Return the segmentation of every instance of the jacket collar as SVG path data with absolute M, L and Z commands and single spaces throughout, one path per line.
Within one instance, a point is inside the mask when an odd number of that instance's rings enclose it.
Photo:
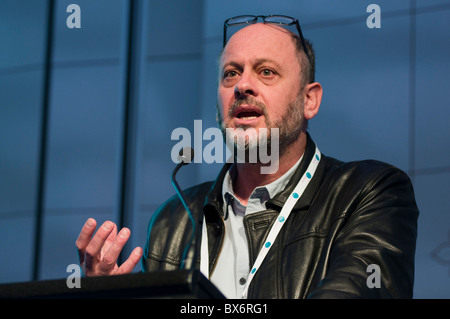
M 301 177 L 305 172 L 309 164 L 315 153 L 316 144 L 307 132 L 307 142 L 305 152 L 301 161 L 298 167 L 291 178 L 285 189 L 276 195 L 266 203 L 267 208 L 272 208 L 280 211 L 289 196 L 294 189 Z M 209 209 L 213 208 L 223 216 L 224 214 L 222 209 L 223 205 L 222 190 L 222 186 L 225 175 L 232 164 L 228 163 L 223 166 L 216 179 L 213 183 L 206 197 L 204 205 L 205 214 Z M 296 204 L 296 209 L 308 208 L 313 198 L 324 172 L 325 165 L 323 160 L 321 160 L 314 176 L 303 194 Z
M 299 166 L 291 178 L 286 188 L 271 199 L 266 204 L 267 208 L 273 208 L 281 212 L 281 210 L 288 197 L 294 190 L 301 177 L 302 177 L 308 167 L 310 162 L 315 154 L 316 144 L 307 132 L 307 143 L 305 152 Z M 302 195 L 297 202 L 295 206 L 296 209 L 304 209 L 310 206 L 324 173 L 325 164 L 322 158 L 313 177 Z

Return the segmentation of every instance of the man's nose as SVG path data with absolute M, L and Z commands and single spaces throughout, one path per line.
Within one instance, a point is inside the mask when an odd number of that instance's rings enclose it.
M 235 87 L 235 91 L 234 91 L 236 99 L 241 98 L 242 98 L 249 95 L 253 96 L 257 96 L 258 93 L 253 79 L 250 74 L 246 73 L 242 73 L 241 77 Z

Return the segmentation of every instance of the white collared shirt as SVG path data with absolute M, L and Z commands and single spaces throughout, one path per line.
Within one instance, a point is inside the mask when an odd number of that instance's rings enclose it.
M 229 169 L 225 176 L 222 187 L 222 193 L 224 204 L 223 208 L 225 216 L 225 237 L 215 269 L 211 276 L 211 282 L 228 298 L 234 299 L 241 298 L 249 273 L 251 265 L 249 263 L 248 244 L 245 232 L 243 221 L 244 216 L 250 214 L 266 210 L 266 202 L 284 189 L 297 168 L 303 156 L 282 176 L 271 183 L 264 186 L 256 187 L 250 196 L 248 200 L 247 206 L 242 205 L 234 194 L 232 184 L 235 178 L 236 174 L 234 165 Z

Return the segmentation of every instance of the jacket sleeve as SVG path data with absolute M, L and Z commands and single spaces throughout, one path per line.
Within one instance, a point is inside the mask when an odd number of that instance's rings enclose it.
M 337 235 L 331 252 L 326 276 L 321 280 L 317 288 L 309 294 L 308 298 L 412 298 L 414 274 L 414 258 L 416 245 L 418 212 L 411 183 L 407 175 L 401 171 L 391 166 L 386 166 L 382 169 L 370 172 L 366 183 L 359 194 L 353 209 L 345 214 L 347 219 Z

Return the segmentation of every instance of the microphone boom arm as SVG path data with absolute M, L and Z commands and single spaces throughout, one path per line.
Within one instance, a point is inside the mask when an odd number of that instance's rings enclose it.
M 193 157 L 193 150 L 189 149 L 191 158 L 185 162 L 186 156 L 182 154 L 186 151 L 183 148 L 180 152 L 180 156 L 181 160 L 177 165 L 173 171 L 171 178 L 172 184 L 176 191 L 178 196 L 184 207 L 186 211 L 191 222 L 193 228 L 190 242 L 185 248 L 183 252 L 181 265 L 180 266 L 181 269 L 194 269 L 198 254 L 197 249 L 197 242 L 199 238 L 199 228 L 201 221 L 197 224 L 193 217 L 192 213 L 189 206 L 185 196 L 178 183 L 175 178 L 177 173 L 181 166 L 186 165 L 190 163 Z

